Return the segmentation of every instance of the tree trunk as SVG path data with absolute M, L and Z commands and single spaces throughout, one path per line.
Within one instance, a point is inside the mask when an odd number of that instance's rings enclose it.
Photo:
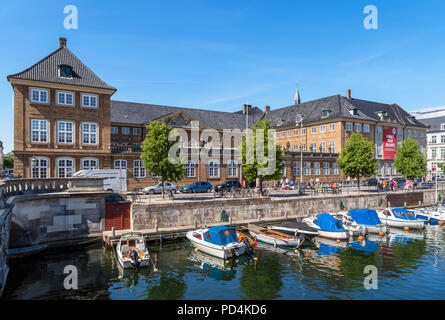
M 358 189 L 360 192 L 360 176 L 357 177 L 357 183 Z
M 162 198 L 165 199 L 165 186 L 164 179 L 162 176 L 161 180 L 162 184 Z
M 263 177 L 260 177 L 259 180 L 259 189 L 260 195 L 263 195 Z

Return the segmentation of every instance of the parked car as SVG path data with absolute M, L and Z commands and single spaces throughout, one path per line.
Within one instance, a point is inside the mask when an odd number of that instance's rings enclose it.
M 402 177 L 398 177 L 394 178 L 395 182 L 396 180 L 397 186 L 401 187 L 405 185 L 406 181 L 406 178 Z
M 142 190 L 143 193 L 148 194 L 162 193 L 162 184 L 161 182 L 153 186 L 147 187 Z M 174 193 L 178 192 L 177 191 L 177 186 L 174 184 L 170 182 L 166 182 L 165 181 L 164 186 L 166 192 L 171 191 Z
M 212 187 L 210 183 L 208 182 L 195 182 L 190 185 L 180 188 L 180 191 L 183 193 L 193 193 L 206 192 L 210 192 L 212 189 Z
M 367 179 L 361 182 L 362 186 L 376 186 L 380 183 L 379 182 L 376 178 L 371 178 Z
M 224 190 L 232 190 L 232 188 L 241 188 L 241 185 L 239 181 L 229 181 L 222 183 L 218 185 L 213 188 L 214 191 L 217 192 Z

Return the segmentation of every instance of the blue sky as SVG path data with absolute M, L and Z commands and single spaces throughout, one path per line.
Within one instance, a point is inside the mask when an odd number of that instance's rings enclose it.
M 443 21 L 445 2 L 441 0 L 405 1 L 316 0 L 312 1 L 230 1 L 199 0 L 181 1 L 3 1 L 0 5 L 0 104 L 2 112 L 0 135 L 7 152 L 13 149 L 13 132 L 12 89 L 5 76 L 24 70 L 58 48 L 58 37 L 68 37 L 68 47 L 101 78 L 118 89 L 113 98 L 119 100 L 229 111 L 239 110 L 244 102 L 263 108 L 267 104 L 273 109 L 292 104 L 297 80 L 303 101 L 344 93 L 346 89 L 351 88 L 353 97 L 391 103 L 397 103 L 408 110 L 445 105 L 445 25 Z M 79 30 L 66 30 L 63 25 L 65 5 L 75 5 L 79 12 Z M 364 7 L 371 4 L 378 8 L 378 30 L 367 30 L 363 27 Z

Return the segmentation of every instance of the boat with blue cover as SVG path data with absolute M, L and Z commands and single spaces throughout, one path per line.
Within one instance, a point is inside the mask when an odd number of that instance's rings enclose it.
M 381 211 L 379 211 L 378 214 L 379 217 L 382 222 L 390 227 L 401 228 L 409 227 L 411 229 L 423 229 L 425 226 L 423 220 L 418 220 L 414 212 L 414 211 L 409 210 L 402 208 L 388 208 Z
M 439 207 L 421 208 L 416 210 L 415 213 L 417 218 L 425 221 L 425 223 L 429 223 L 432 225 L 438 225 L 440 221 L 445 221 L 445 208 L 441 206 Z
M 388 227 L 384 224 L 383 224 L 378 215 L 377 211 L 366 208 L 361 209 L 352 209 L 347 212 L 351 218 L 357 225 L 365 227 L 368 233 L 378 233 L 382 232 L 387 233 L 389 232 Z
M 187 232 L 186 235 L 187 239 L 191 242 L 194 247 L 201 251 L 214 256 L 224 259 L 235 257 L 245 254 L 246 250 L 246 245 L 239 242 L 236 231 L 236 229 L 225 226 L 215 226 L 208 228 L 200 228 L 196 230 Z
M 349 231 L 345 229 L 342 223 L 339 219 L 334 218 L 333 216 L 328 213 L 321 213 L 316 216 L 303 219 L 303 221 L 308 223 L 309 226 L 319 230 L 319 237 L 323 237 L 331 239 L 341 240 L 345 240 L 349 238 Z

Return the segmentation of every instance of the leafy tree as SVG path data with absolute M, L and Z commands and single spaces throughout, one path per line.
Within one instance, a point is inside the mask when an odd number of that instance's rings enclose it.
M 4 168 L 12 169 L 13 167 L 14 162 L 14 158 L 12 154 L 6 154 L 4 157 L 4 165 L 3 163 Z
M 141 159 L 143 160 L 145 168 L 154 174 L 161 177 L 162 187 L 162 197 L 165 198 L 164 184 L 166 180 L 174 182 L 183 178 L 185 174 L 183 163 L 173 163 L 169 158 L 169 151 L 178 141 L 169 141 L 169 136 L 174 129 L 165 124 L 165 122 L 153 121 L 147 127 L 147 134 L 143 142 L 142 147 Z
M 374 175 L 378 168 L 378 163 L 374 158 L 375 146 L 371 141 L 365 138 L 359 132 L 355 132 L 346 140 L 345 147 L 342 151 L 337 161 L 339 168 L 348 176 L 352 178 L 357 178 L 358 187 L 360 190 L 360 177 Z
M 262 185 L 264 180 L 275 180 L 281 178 L 281 173 L 285 165 L 283 162 L 284 153 L 280 146 L 276 146 L 275 142 L 275 138 L 272 133 L 273 128 L 269 120 L 257 122 L 252 129 L 253 130 L 252 139 L 244 137 L 241 146 L 242 170 L 243 174 L 249 183 L 259 180 L 259 185 L 257 185 L 261 194 L 263 190 Z M 275 154 L 269 154 L 269 147 L 275 147 Z M 263 160 L 257 156 L 262 154 L 264 155 Z M 276 167 L 272 170 L 268 169 L 270 165 L 270 168 Z M 262 147 L 261 145 L 262 139 L 264 142 Z
M 421 177 L 427 174 L 427 162 L 426 157 L 421 151 L 417 142 L 410 137 L 407 137 L 397 148 L 397 152 L 395 160 L 394 165 L 398 172 L 405 176 L 406 178 L 411 179 Z

